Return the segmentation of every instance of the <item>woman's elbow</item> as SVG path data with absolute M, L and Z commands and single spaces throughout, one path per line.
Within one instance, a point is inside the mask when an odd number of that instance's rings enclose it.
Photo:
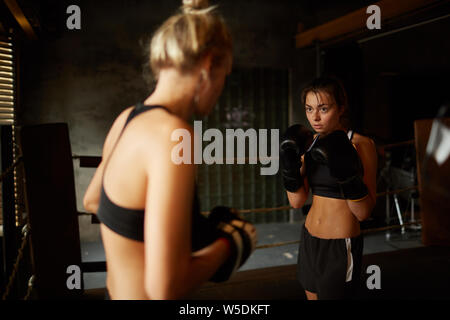
M 287 192 L 288 196 L 289 204 L 290 204 L 292 208 L 297 209 L 302 208 L 305 203 L 307 199 L 307 196 L 304 195 L 299 193 L 291 193 Z
M 367 220 L 371 215 L 373 209 L 375 205 L 375 203 L 371 203 L 366 206 L 362 208 L 361 208 L 356 216 L 359 222 L 361 222 Z
M 94 201 L 87 196 L 86 195 L 83 199 L 83 205 L 86 211 L 92 213 L 96 214 L 98 207 L 98 201 Z
M 364 211 L 366 212 L 362 212 L 357 215 L 356 216 L 357 220 L 360 222 L 362 222 L 366 220 L 370 217 L 370 211 Z
M 294 201 L 290 202 L 291 207 L 295 209 L 299 209 L 302 208 L 304 203 L 300 201 Z

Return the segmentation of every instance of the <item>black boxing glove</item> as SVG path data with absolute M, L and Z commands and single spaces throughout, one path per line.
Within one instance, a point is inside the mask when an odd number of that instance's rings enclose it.
M 196 191 L 194 197 L 192 215 L 192 226 L 191 230 L 192 244 L 192 251 L 194 252 L 203 248 L 209 245 L 217 239 L 216 225 L 211 222 L 206 216 L 201 213 L 200 208 L 200 202 L 198 198 Z
M 306 151 L 312 143 L 314 137 L 312 132 L 305 127 L 299 124 L 297 124 L 288 128 L 281 138 L 279 154 L 281 163 L 283 182 L 285 189 L 290 192 L 295 192 L 304 184 L 300 173 L 301 165 L 302 167 L 301 157 Z
M 214 225 L 216 225 L 217 235 L 216 239 L 222 237 L 227 239 L 230 245 L 230 254 L 226 261 L 220 266 L 210 280 L 214 282 L 222 282 L 228 280 L 246 261 L 251 254 L 255 250 L 257 239 L 257 235 L 255 227 L 249 222 L 242 219 L 233 209 L 223 206 L 220 206 L 213 208 L 208 217 L 208 220 Z
M 364 169 L 358 154 L 344 131 L 338 130 L 323 136 L 320 136 L 311 150 L 311 156 L 314 160 L 327 166 L 330 171 L 330 175 L 336 178 L 339 184 L 343 198 L 356 201 L 368 196 L 368 190 L 363 181 Z

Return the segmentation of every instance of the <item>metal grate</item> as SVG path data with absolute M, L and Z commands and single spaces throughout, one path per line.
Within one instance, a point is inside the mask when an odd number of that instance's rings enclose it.
M 288 70 L 259 69 L 235 69 L 228 78 L 222 94 L 215 109 L 208 117 L 201 119 L 203 132 L 210 128 L 218 128 L 226 140 L 226 129 L 236 129 L 241 128 L 245 131 L 250 128 L 256 129 L 257 133 L 259 129 L 268 129 L 268 140 L 270 144 L 270 129 L 279 129 L 280 133 L 285 130 L 288 122 L 289 80 Z M 202 211 L 208 211 L 216 205 L 225 205 L 240 209 L 270 208 L 287 205 L 287 198 L 282 185 L 280 175 L 264 176 L 260 174 L 261 164 L 249 164 L 249 160 L 244 164 L 203 164 L 199 166 L 197 174 L 197 184 Z M 263 214 L 259 213 L 244 214 L 246 218 L 255 223 L 286 222 L 289 218 L 287 210 Z M 203 142 L 203 148 L 207 145 L 211 142 Z M 247 147 L 245 157 L 249 157 Z

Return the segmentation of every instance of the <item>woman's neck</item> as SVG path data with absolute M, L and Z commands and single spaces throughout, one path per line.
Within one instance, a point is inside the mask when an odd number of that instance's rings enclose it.
M 147 105 L 160 105 L 164 106 L 171 111 L 171 113 L 176 115 L 186 121 L 190 120 L 194 112 L 194 97 L 197 82 L 194 75 L 183 75 L 175 70 L 165 70 L 160 73 L 158 82 L 154 91 L 143 103 Z
M 327 132 L 323 132 L 324 135 L 331 133 L 331 132 L 341 130 L 347 133 L 348 131 L 349 130 L 342 125 L 340 124 L 338 125 L 334 128 L 331 130 Z

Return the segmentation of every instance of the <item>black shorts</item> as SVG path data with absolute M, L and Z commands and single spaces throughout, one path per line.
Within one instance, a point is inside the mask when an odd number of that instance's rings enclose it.
M 298 279 L 305 290 L 317 294 L 319 299 L 348 299 L 353 298 L 360 281 L 363 250 L 363 239 L 362 235 L 353 238 L 337 239 L 323 239 L 312 236 L 303 224 L 298 257 Z

